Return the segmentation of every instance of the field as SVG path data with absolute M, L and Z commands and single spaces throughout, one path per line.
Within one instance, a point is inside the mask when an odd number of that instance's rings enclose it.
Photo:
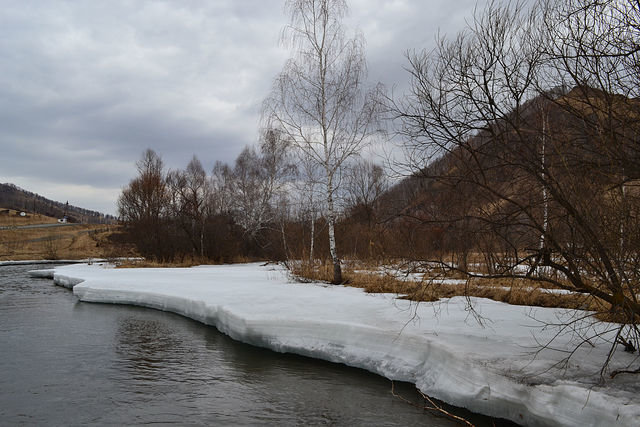
M 29 214 L 25 217 L 20 217 L 16 211 L 11 210 L 7 213 L 0 214 L 0 260 L 62 259 L 82 259 L 92 257 L 106 258 L 136 255 L 131 247 L 117 243 L 114 238 L 121 232 L 120 226 L 114 225 L 62 224 L 58 226 L 57 219 L 38 214 Z M 0 208 L 0 212 L 6 212 L 5 209 Z M 38 225 L 46 226 L 32 228 Z
M 0 227 L 9 226 L 20 226 L 27 225 L 42 224 L 57 223 L 57 219 L 43 215 L 30 213 L 23 217 L 19 216 L 19 212 L 18 211 L 0 208 Z

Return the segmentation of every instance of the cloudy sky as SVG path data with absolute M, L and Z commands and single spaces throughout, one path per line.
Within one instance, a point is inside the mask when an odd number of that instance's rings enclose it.
M 0 23 L 0 179 L 49 198 L 110 214 L 117 214 L 116 201 L 121 189 L 136 175 L 135 163 L 147 147 L 160 154 L 168 168 L 184 168 L 194 153 L 208 170 L 216 160 L 232 163 L 244 146 L 257 142 L 261 104 L 290 53 L 278 41 L 286 20 L 282 0 L 105 0 L 69 1 L 3 0 Z M 476 0 L 351 0 L 346 27 L 361 30 L 366 40 L 370 80 L 403 90 L 408 80 L 404 51 L 432 47 L 437 32 L 454 34 L 471 18 Z

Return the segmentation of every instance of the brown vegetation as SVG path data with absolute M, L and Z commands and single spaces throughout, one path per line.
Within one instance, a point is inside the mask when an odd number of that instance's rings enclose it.
M 369 293 L 393 293 L 404 299 L 427 302 L 459 296 L 486 298 L 515 305 L 564 308 L 586 310 L 602 313 L 608 312 L 608 307 L 601 301 L 587 294 L 575 293 L 563 293 L 560 289 L 541 286 L 540 282 L 524 278 L 492 279 L 478 278 L 460 279 L 461 275 L 443 275 L 434 271 L 428 272 L 420 279 L 411 279 L 412 276 L 398 268 L 381 270 L 378 266 L 360 264 L 356 267 L 352 266 L 344 269 L 344 285 L 363 289 Z M 308 263 L 290 263 L 291 273 L 301 281 L 321 281 L 329 283 L 332 279 L 332 266 L 326 263 L 312 266 Z
M 9 228 L 0 230 L 0 260 L 64 259 L 106 258 L 137 256 L 133 245 L 126 243 L 122 237 L 122 231 L 120 226 L 108 225 L 72 225 L 36 228 L 19 228 L 25 225 L 49 224 L 57 223 L 57 219 L 39 215 L 30 214 L 26 217 L 19 217 L 9 216 L 8 219 L 0 216 L 0 226 Z
M 11 209 L 0 208 L 0 227 L 10 226 L 11 227 L 15 226 L 39 224 L 53 223 L 57 223 L 57 219 L 37 213 L 26 213 L 26 216 L 20 216 L 20 211 L 18 211 Z

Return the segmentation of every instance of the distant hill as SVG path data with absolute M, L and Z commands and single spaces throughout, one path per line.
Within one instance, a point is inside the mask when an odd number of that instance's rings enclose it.
M 486 124 L 487 129 L 480 130 L 464 144 L 466 151 L 459 146 L 443 151 L 422 168 L 390 188 L 381 198 L 387 209 L 382 216 L 388 218 L 403 215 L 422 220 L 436 220 L 442 210 L 450 210 L 454 200 L 468 211 L 474 210 L 485 211 L 493 209 L 488 205 L 498 203 L 486 194 L 480 195 L 479 187 L 488 188 L 501 194 L 520 194 L 525 207 L 530 201 L 525 200 L 539 184 L 515 175 L 522 172 L 527 161 L 533 166 L 540 161 L 540 137 L 545 127 L 551 130 L 546 155 L 547 168 L 554 166 L 554 179 L 562 183 L 577 176 L 577 168 L 589 168 L 591 175 L 586 177 L 590 191 L 604 192 L 611 188 L 612 182 L 626 181 L 619 175 L 624 172 L 628 187 L 637 188 L 640 183 L 640 150 L 636 142 L 640 123 L 640 99 L 608 94 L 598 90 L 577 87 L 566 93 L 555 92 L 534 98 L 523 105 L 518 117 L 521 135 L 499 122 Z M 606 125 L 615 130 L 615 138 L 604 138 L 602 132 Z M 607 112 L 604 102 L 606 95 L 614 107 L 610 116 L 601 117 Z M 567 194 L 573 196 L 577 188 L 566 188 Z M 491 137 L 490 127 L 501 137 Z M 504 120 L 517 121 L 508 114 Z M 540 112 L 546 110 L 546 122 Z M 535 175 L 532 171 L 529 178 Z
M 22 211 L 41 214 L 52 217 L 61 218 L 66 215 L 69 222 L 94 224 L 111 223 L 117 222 L 117 219 L 113 216 L 71 205 L 70 204 L 51 200 L 35 193 L 30 192 L 10 183 L 0 184 L 0 208 Z

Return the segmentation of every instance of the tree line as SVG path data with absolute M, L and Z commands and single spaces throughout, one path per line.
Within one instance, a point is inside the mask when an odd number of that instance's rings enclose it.
M 142 255 L 155 260 L 182 262 L 186 259 L 202 261 L 227 262 L 262 259 L 281 260 L 295 259 L 314 260 L 328 259 L 331 250 L 327 230 L 326 208 L 313 177 L 312 165 L 296 164 L 291 154 L 289 145 L 279 132 L 271 130 L 265 132 L 259 148 L 247 147 L 240 154 L 233 165 L 217 162 L 209 172 L 195 155 L 184 170 L 167 170 L 160 155 L 148 148 L 137 163 L 138 174 L 121 193 L 118 202 L 120 218 Z M 380 165 L 360 159 L 341 174 L 342 185 L 340 193 L 335 196 L 341 207 L 341 212 L 354 212 L 354 219 L 348 219 L 345 215 L 339 227 L 340 243 L 353 239 L 351 256 L 366 256 L 366 244 L 356 244 L 367 233 L 372 235 L 375 226 L 374 207 L 387 187 L 387 180 Z M 354 226 L 358 231 L 346 232 Z

